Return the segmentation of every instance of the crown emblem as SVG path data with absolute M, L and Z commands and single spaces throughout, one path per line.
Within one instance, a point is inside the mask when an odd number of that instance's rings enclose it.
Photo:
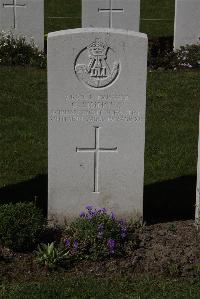
M 106 55 L 107 47 L 100 39 L 96 39 L 95 42 L 94 42 L 88 46 L 88 50 L 90 55 L 93 56 L 104 56 Z
M 98 37 L 94 41 L 82 50 L 81 50 L 76 59 L 75 66 L 75 72 L 78 79 L 88 86 L 95 88 L 102 88 L 107 87 L 113 83 L 117 78 L 119 74 L 120 70 L 120 64 L 118 60 L 116 60 L 116 56 L 115 52 L 112 48 L 107 46 L 106 43 L 102 42 Z

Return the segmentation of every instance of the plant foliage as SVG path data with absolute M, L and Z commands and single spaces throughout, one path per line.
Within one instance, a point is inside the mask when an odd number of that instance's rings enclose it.
M 150 69 L 159 69 L 157 68 L 166 69 L 178 70 L 181 69 L 196 69 L 200 68 L 200 44 L 196 44 L 198 45 L 189 45 L 183 46 L 179 49 L 175 51 L 172 51 L 168 49 L 164 50 L 159 48 L 159 47 L 156 49 L 155 45 L 150 45 L 148 56 L 148 65 Z
M 13 65 L 25 66 L 30 65 L 28 66 L 33 66 L 43 68 L 47 67 L 46 66 L 46 56 L 44 52 L 40 51 L 36 45 L 35 44 L 33 40 L 32 40 L 28 44 L 24 36 L 16 37 L 10 32 L 6 32 L 2 31 L 0 33 L 0 65 L 15 66 Z
M 13 250 L 20 251 L 24 251 L 32 249 L 36 243 L 39 239 L 45 225 L 45 220 L 40 210 L 35 207 L 33 203 L 18 203 L 14 204 L 10 203 L 11 204 L 6 204 L 0 205 L 0 241 L 2 245 L 7 247 Z
M 42 243 L 43 244 L 38 245 L 38 249 L 35 253 L 36 255 L 36 259 L 38 262 L 39 263 L 49 269 L 52 269 L 56 267 L 68 257 L 69 253 L 66 249 L 61 250 L 61 249 L 55 247 L 55 246 L 54 242 L 50 243 L 50 244 L 48 243 L 47 245 Z
M 109 257 L 114 256 L 119 256 L 125 254 L 128 247 L 127 244 L 136 245 L 136 238 L 130 239 L 130 235 L 134 237 L 134 234 L 129 234 L 128 229 L 128 224 L 123 220 L 119 220 L 115 217 L 114 213 L 107 213 L 106 209 L 96 209 L 91 206 L 87 206 L 86 211 L 81 212 L 79 218 L 76 219 L 67 227 L 66 232 L 64 239 L 65 245 L 72 255 L 79 255 L 85 258 L 90 258 L 94 260 L 101 258 Z

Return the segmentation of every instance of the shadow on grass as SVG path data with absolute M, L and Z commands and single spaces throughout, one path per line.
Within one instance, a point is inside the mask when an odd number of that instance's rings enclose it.
M 3 204 L 11 202 L 13 203 L 20 202 L 35 202 L 38 207 L 42 209 L 45 216 L 47 215 L 47 204 L 48 188 L 48 184 L 47 175 L 38 175 L 32 179 L 12 185 L 7 186 L 0 189 L 0 203 Z
M 195 213 L 196 187 L 196 176 L 184 176 L 172 180 L 166 181 L 145 186 L 144 191 L 144 219 L 148 224 L 180 220 L 194 219 Z
M 148 224 L 162 222 L 181 220 L 194 219 L 195 209 L 196 176 L 186 176 L 171 180 L 153 184 L 145 186 L 144 191 L 144 219 Z M 14 202 L 34 201 L 36 200 L 37 205 L 43 210 L 45 217 L 47 214 L 47 202 L 48 190 L 47 175 L 39 175 L 30 180 L 13 185 L 7 186 L 0 189 L 0 204 L 11 202 L 16 203 Z

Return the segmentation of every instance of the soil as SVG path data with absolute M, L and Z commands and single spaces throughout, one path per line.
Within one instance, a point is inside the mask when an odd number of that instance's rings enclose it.
M 102 261 L 95 262 L 91 261 L 80 261 L 69 264 L 66 269 L 62 268 L 58 269 L 52 273 L 46 270 L 37 264 L 33 253 L 19 254 L 21 253 L 13 253 L 8 250 L 4 250 L 4 258 L 0 262 L 0 280 L 13 281 L 31 281 L 41 279 L 51 275 L 77 275 L 81 276 L 90 275 L 94 277 L 101 277 L 122 275 L 135 276 L 146 274 L 157 275 L 162 275 L 176 277 L 193 277 L 199 275 L 200 269 L 200 233 L 195 226 L 192 219 L 187 221 L 180 221 L 156 224 L 144 227 L 139 236 L 139 245 L 137 249 L 132 251 L 128 256 L 121 258 L 113 258 Z

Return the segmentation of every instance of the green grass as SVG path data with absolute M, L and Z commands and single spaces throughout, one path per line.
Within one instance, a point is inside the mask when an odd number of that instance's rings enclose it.
M 46 0 L 45 3 L 45 33 L 62 30 L 64 29 L 79 28 L 81 27 L 81 0 Z M 68 18 L 60 19 L 52 19 L 48 17 L 66 17 Z
M 150 37 L 174 36 L 174 16 L 175 4 L 175 0 L 141 0 L 141 18 L 140 31 L 146 33 Z M 165 19 L 163 20 L 145 20 L 143 19 Z
M 148 34 L 150 36 L 148 37 L 173 36 L 174 18 L 174 8 L 175 0 L 141 0 L 141 18 L 140 31 Z M 81 27 L 81 0 L 45 0 L 45 33 L 66 29 L 73 28 L 77 28 Z M 147 20 L 143 19 L 166 19 L 161 21 Z M 64 19 L 53 19 L 48 17 L 64 17 Z
M 149 278 L 133 280 L 124 278 L 116 279 L 102 279 L 84 278 L 71 277 L 67 278 L 59 278 L 50 280 L 50 279 L 45 282 L 40 282 L 22 283 L 9 286 L 1 285 L 1 298 L 12 299 L 41 299 L 39 298 L 48 299 L 54 299 L 75 298 L 87 299 L 91 298 L 98 299 L 112 299 L 110 298 L 121 299 L 125 298 L 132 299 L 199 299 L 200 289 L 200 281 L 198 280 L 189 281 L 185 280 L 165 279 L 162 278 L 158 279 Z
M 200 76 L 198 71 L 183 72 L 158 72 L 149 73 L 148 77 L 147 98 L 146 144 L 145 161 L 145 184 L 176 178 L 185 175 L 196 175 L 196 170 L 198 127 L 199 99 L 200 89 L 199 80 Z M 47 94 L 46 71 L 28 68 L 15 68 L 1 67 L 0 70 L 0 107 L 1 111 L 0 132 L 0 170 L 0 186 L 11 184 L 27 180 L 38 174 L 42 174 L 47 173 Z
M 26 180 L 40 173 L 46 172 L 47 168 L 47 99 L 46 72 L 41 70 L 32 69 L 1 67 L 0 72 L 1 83 L 0 86 L 0 109 L 1 113 L 0 120 L 0 170 L 0 187 L 8 184 Z
M 200 105 L 199 97 L 200 91 L 200 73 L 197 71 L 187 72 L 172 72 L 157 72 L 149 73 L 148 77 L 147 96 L 147 109 L 146 132 L 145 174 L 145 184 L 153 183 L 187 175 L 196 175 L 198 128 L 198 121 Z

